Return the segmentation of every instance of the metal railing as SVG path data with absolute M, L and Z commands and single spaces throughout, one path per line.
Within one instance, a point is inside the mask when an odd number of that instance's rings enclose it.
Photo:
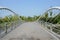
M 41 25 L 41 26 L 47 30 L 47 31 L 51 33 L 59 39 L 60 39 L 60 28 L 59 30 L 60 25 L 54 24 L 47 22 L 42 21 L 38 21 Z M 57 27 L 58 27 L 58 28 L 57 29 Z
M 7 23 L 6 23 L 3 24 L 3 27 L 1 23 L 0 26 L 1 27 L 0 30 L 0 38 L 2 38 L 7 34 L 16 28 L 20 26 L 23 22 L 22 22 L 19 20 L 16 21 Z

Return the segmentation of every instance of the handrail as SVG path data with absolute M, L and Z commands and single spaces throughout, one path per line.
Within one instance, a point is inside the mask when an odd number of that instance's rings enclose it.
M 43 28 L 46 28 L 44 29 L 51 33 L 59 39 L 60 39 L 60 35 L 52 31 L 53 27 L 55 27 L 55 24 L 50 23 L 42 21 L 41 21 L 37 23 L 41 24 Z M 50 28 L 48 28 L 49 25 Z

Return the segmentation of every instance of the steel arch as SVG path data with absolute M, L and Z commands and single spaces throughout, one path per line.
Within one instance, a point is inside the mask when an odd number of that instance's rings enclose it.
M 5 7 L 0 7 L 0 10 L 6 10 L 12 12 L 15 16 L 16 14 L 16 13 L 10 9 Z
M 5 10 L 9 11 L 15 15 L 17 15 L 15 12 L 10 9 L 6 7 L 0 7 L 0 10 Z M 22 19 L 20 17 L 19 19 L 22 21 Z M 19 16 L 18 15 L 18 17 L 19 17 Z
M 54 9 L 59 10 L 60 10 L 60 7 L 50 7 L 52 8 L 48 8 L 44 13 Z M 39 21 L 40 17 L 36 20 Z

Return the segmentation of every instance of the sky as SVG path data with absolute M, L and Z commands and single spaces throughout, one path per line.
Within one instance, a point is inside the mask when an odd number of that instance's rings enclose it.
M 0 0 L 0 7 L 6 7 L 12 10 L 18 14 L 18 15 L 27 16 L 31 16 L 43 14 L 43 12 L 47 10 L 49 8 L 55 6 L 60 6 L 60 0 Z

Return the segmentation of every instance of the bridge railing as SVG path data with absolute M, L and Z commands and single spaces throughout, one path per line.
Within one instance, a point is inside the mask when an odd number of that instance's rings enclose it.
M 60 39 L 60 25 L 49 23 L 50 22 L 39 21 L 39 22 L 41 25 L 43 27 L 48 31 Z
M 0 38 L 4 37 L 4 36 L 16 28 L 22 24 L 23 22 L 19 20 L 16 21 L 7 23 L 6 23 L 3 24 L 3 27 L 1 23 L 0 26 L 2 26 L 2 28 L 0 28 Z

